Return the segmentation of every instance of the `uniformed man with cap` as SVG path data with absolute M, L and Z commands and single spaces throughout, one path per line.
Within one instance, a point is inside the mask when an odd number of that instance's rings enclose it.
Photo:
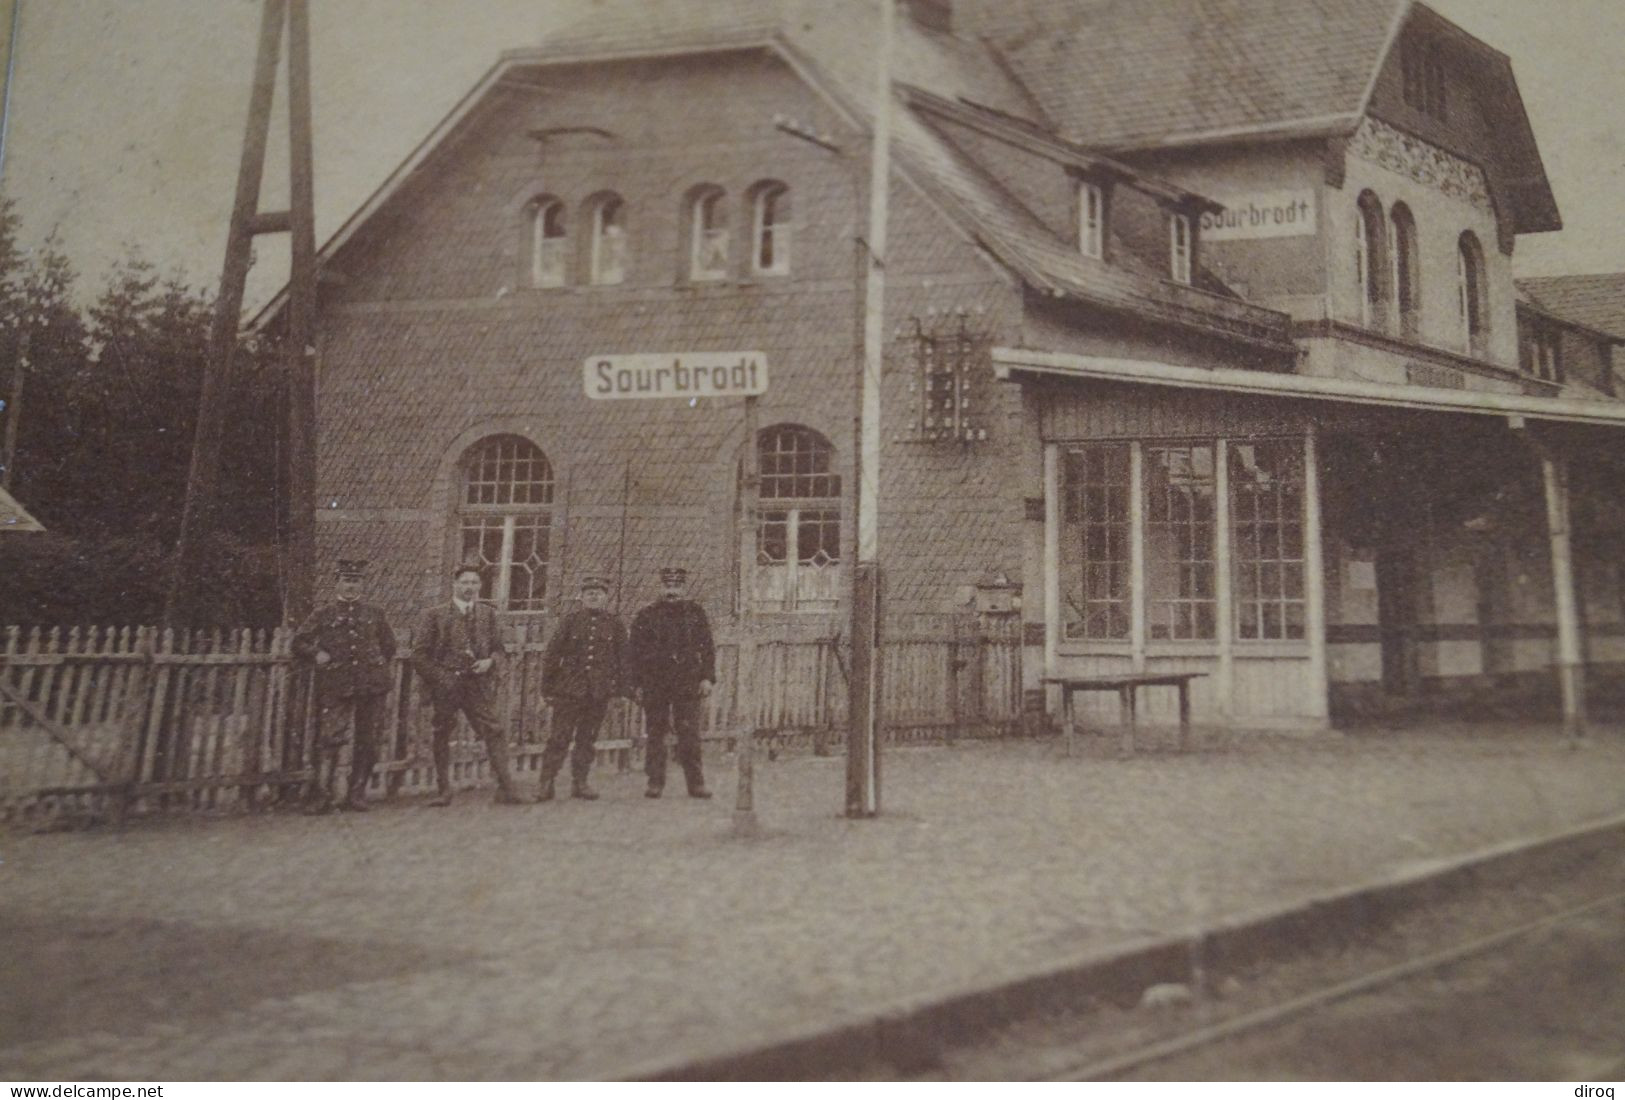
M 677 566 L 661 569 L 662 597 L 636 613 L 630 633 L 629 652 L 632 680 L 647 719 L 646 771 L 647 781 L 646 798 L 660 798 L 666 780 L 667 734 L 675 733 L 675 754 L 691 798 L 711 798 L 703 777 L 699 731 L 701 700 L 709 695 L 716 679 L 714 642 L 707 617 L 700 604 L 685 598 L 687 571 Z
M 297 630 L 292 643 L 295 655 L 316 665 L 316 697 L 318 709 L 316 778 L 312 812 L 326 812 L 334 807 L 331 787 L 347 724 L 353 732 L 351 763 L 346 796 L 338 808 L 366 812 L 365 792 L 375 765 L 386 697 L 393 680 L 391 663 L 396 651 L 395 636 L 382 609 L 361 600 L 367 561 L 342 559 L 338 562 L 334 600 L 313 612 Z
M 590 574 L 581 580 L 581 607 L 565 617 L 544 650 L 542 691 L 552 708 L 552 726 L 542 757 L 539 796 L 543 802 L 554 798 L 554 781 L 568 753 L 571 761 L 572 798 L 591 800 L 600 797 L 588 784 L 588 776 L 594 757 L 596 739 L 611 697 L 627 694 L 624 665 L 626 634 L 620 620 L 606 609 L 609 585 L 606 578 Z

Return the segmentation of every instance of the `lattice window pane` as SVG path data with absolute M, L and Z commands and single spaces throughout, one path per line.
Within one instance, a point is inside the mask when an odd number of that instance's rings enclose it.
M 546 588 L 550 527 L 550 518 L 545 515 L 512 516 L 513 538 L 510 559 L 507 564 L 507 610 L 519 612 L 543 610 Z
M 1077 639 L 1126 639 L 1129 634 L 1129 507 L 1130 475 L 1129 448 L 1123 444 L 1083 447 L 1065 454 L 1062 491 L 1063 504 L 1061 581 L 1064 636 Z
M 554 482 L 551 467 L 544 454 L 530 442 L 513 436 L 498 436 L 481 443 L 467 461 L 460 522 L 461 562 L 476 565 L 482 573 L 482 598 L 493 601 L 500 609 L 521 612 L 544 611 Z
M 1215 499 L 1216 487 L 1213 446 L 1202 444 L 1183 446 L 1154 446 L 1145 448 L 1146 531 L 1145 535 L 1147 632 L 1151 640 L 1196 640 L 1216 637 L 1216 603 L 1214 569 L 1216 521 Z
M 1231 445 L 1229 449 L 1237 637 L 1243 640 L 1300 640 L 1305 638 L 1305 562 L 1303 528 L 1303 457 L 1301 441 L 1285 440 Z
M 506 521 L 504 517 L 492 515 L 463 516 L 461 527 L 461 552 L 459 563 L 476 565 L 482 576 L 481 598 L 487 600 L 494 598 L 493 586 L 498 579 L 503 555 Z

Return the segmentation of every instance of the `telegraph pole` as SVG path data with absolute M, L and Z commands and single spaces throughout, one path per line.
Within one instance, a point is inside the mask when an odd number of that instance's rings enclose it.
M 289 282 L 286 341 L 289 395 L 289 532 L 284 561 L 285 584 L 284 620 L 296 621 L 311 607 L 314 548 L 314 362 L 315 268 L 308 0 L 264 0 L 256 59 L 234 203 L 200 399 L 180 530 L 173 555 L 164 617 L 166 626 L 183 625 L 198 610 L 186 603 L 187 584 L 200 567 L 205 537 L 217 527 L 219 465 L 245 286 L 256 235 L 290 232 L 292 261 Z M 284 29 L 289 40 L 290 209 L 261 213 L 259 201 L 278 64 Z
M 882 577 L 878 554 L 879 479 L 881 444 L 881 376 L 884 330 L 884 271 L 887 227 L 892 94 L 890 73 L 895 0 L 879 0 L 879 32 L 869 195 L 868 269 L 865 284 L 863 359 L 859 383 L 857 512 L 858 518 L 857 552 L 851 613 L 852 663 L 849 703 L 850 724 L 847 761 L 846 816 L 869 817 L 879 814 L 882 651 L 881 647 Z

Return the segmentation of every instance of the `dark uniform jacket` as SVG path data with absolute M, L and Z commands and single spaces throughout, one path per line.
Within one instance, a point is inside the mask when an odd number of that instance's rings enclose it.
M 314 611 L 297 630 L 292 643 L 294 654 L 311 661 L 320 650 L 331 658 L 326 665 L 318 666 L 317 688 L 320 698 L 340 698 L 388 693 L 392 684 L 391 662 L 396 652 L 396 641 L 385 614 L 380 608 L 359 600 L 349 601 L 337 600 Z
M 660 600 L 643 608 L 635 617 L 630 635 L 630 660 L 633 684 L 647 694 L 697 696 L 701 680 L 716 681 L 715 649 L 707 617 L 699 604 L 689 600 Z
M 498 615 L 490 606 L 476 602 L 468 615 L 459 611 L 453 602 L 448 601 L 423 611 L 414 640 L 412 664 L 431 690 L 446 691 L 453 687 L 460 676 L 472 674 L 474 662 L 490 657 L 495 659 L 495 665 L 479 679 L 494 683 L 501 670 L 505 658 Z
M 583 608 L 566 616 L 546 646 L 543 661 L 543 695 L 548 698 L 583 699 L 603 699 L 627 693 L 625 669 L 626 632 L 619 619 L 610 612 Z

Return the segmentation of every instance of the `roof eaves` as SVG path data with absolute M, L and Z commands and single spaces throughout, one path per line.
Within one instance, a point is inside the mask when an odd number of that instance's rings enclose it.
M 1114 141 L 1104 149 L 1108 154 L 1119 155 L 1166 149 L 1229 144 L 1260 140 L 1281 141 L 1353 134 L 1364 115 L 1360 113 L 1336 113 L 1271 123 L 1175 133 Z
M 909 106 L 974 130 L 982 134 L 1080 171 L 1098 173 L 1120 179 L 1151 195 L 1176 206 L 1215 211 L 1223 209 L 1223 205 L 1212 198 L 1169 182 L 1149 177 L 1134 167 L 1039 129 L 1038 125 L 976 104 L 952 101 L 912 85 L 904 85 L 901 89 Z

